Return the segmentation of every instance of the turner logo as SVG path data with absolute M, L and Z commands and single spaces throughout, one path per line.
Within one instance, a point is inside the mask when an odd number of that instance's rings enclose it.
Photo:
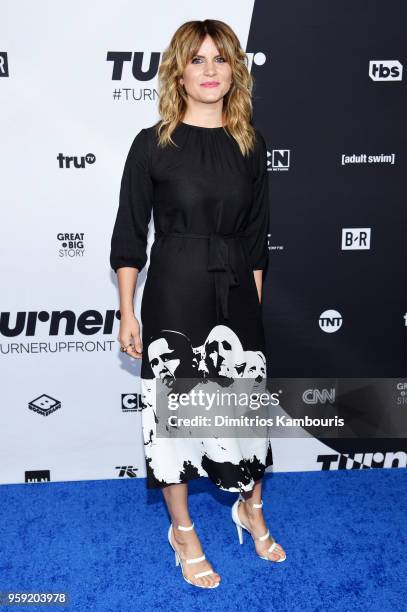
M 268 169 L 270 171 L 285 171 L 289 170 L 290 164 L 290 150 L 283 150 L 273 149 L 271 153 L 267 152 L 267 157 L 272 159 L 267 159 Z
M 86 168 L 87 165 L 91 165 L 95 163 L 96 159 L 95 155 L 93 153 L 89 153 L 84 156 L 64 156 L 61 152 L 56 156 L 59 164 L 59 168 L 64 169 L 72 169 L 70 168 L 82 169 Z
M 25 471 L 25 482 L 27 483 L 42 482 L 49 482 L 50 480 L 50 470 L 35 470 L 31 471 Z
M 323 390 L 315 389 L 308 389 L 303 392 L 302 398 L 305 404 L 311 405 L 331 403 L 331 404 L 335 403 L 335 387 L 330 389 L 321 389 Z
M 157 74 L 160 61 L 160 52 L 151 52 L 150 54 L 142 52 L 131 52 L 109 51 L 108 50 L 106 60 L 112 63 L 112 80 L 120 81 L 123 76 L 123 71 L 125 67 L 127 72 L 132 75 L 137 81 L 144 82 L 152 80 Z
M 119 470 L 118 477 L 121 478 L 127 477 L 132 478 L 138 477 L 136 473 L 138 470 L 138 468 L 134 468 L 134 466 L 116 466 L 115 470 Z
M 121 81 L 123 77 L 131 76 L 138 81 L 143 83 L 153 80 L 157 75 L 161 57 L 161 52 L 153 52 L 111 51 L 107 51 L 106 61 L 111 63 L 112 72 L 110 77 L 114 81 Z M 250 71 L 253 64 L 260 66 L 266 64 L 267 58 L 263 52 L 251 52 L 246 54 L 248 71 Z
M 321 471 L 338 470 L 353 470 L 377 468 L 391 468 L 396 467 L 403 468 L 407 468 L 407 454 L 402 450 L 397 452 L 354 453 L 344 454 L 336 454 L 318 455 L 317 462 L 321 464 Z
M 42 394 L 42 395 L 31 401 L 28 405 L 29 409 L 34 411 L 44 416 L 49 416 L 53 412 L 61 408 L 61 402 L 58 400 L 46 394 Z
M 322 313 L 319 318 L 319 326 L 321 330 L 327 333 L 332 333 L 337 331 L 341 328 L 342 324 L 342 317 L 338 311 L 330 309 L 332 310 L 327 310 Z
M 9 77 L 8 58 L 7 52 L 0 52 L 0 77 Z
M 369 63 L 369 77 L 374 81 L 401 81 L 402 79 L 403 65 L 397 60 L 371 60 Z
M 23 335 L 31 337 L 40 332 L 43 336 L 44 331 L 51 336 L 63 335 L 71 336 L 77 333 L 87 336 L 98 334 L 112 334 L 114 324 L 116 319 L 120 320 L 120 311 L 111 310 L 107 310 L 103 313 L 96 310 L 87 310 L 78 315 L 73 310 L 64 310 L 60 311 L 20 311 L 12 316 L 10 312 L 0 312 L 0 335 L 9 338 L 14 338 L 18 336 Z
M 342 250 L 370 250 L 371 228 L 342 228 L 342 241 L 341 246 Z
M 138 393 L 134 393 L 132 394 L 128 393 L 121 395 L 121 406 L 123 412 L 139 412 L 143 410 L 146 406 L 142 401 L 142 394 Z

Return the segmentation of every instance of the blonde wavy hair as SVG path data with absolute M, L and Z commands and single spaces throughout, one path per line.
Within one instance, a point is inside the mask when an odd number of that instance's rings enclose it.
M 252 93 L 254 85 L 254 80 L 248 69 L 248 58 L 234 32 L 225 22 L 208 19 L 203 21 L 189 21 L 180 26 L 174 34 L 168 47 L 164 52 L 158 71 L 158 76 L 160 96 L 159 105 L 159 114 L 161 118 L 154 126 L 158 139 L 158 144 L 163 147 L 171 143 L 176 145 L 170 136 L 184 116 L 187 106 L 187 93 L 179 81 L 188 63 L 197 53 L 206 35 L 211 37 L 219 52 L 230 65 L 232 73 L 232 85 L 223 99 L 223 115 L 225 123 L 224 129 L 236 140 L 243 155 L 247 155 L 254 149 L 256 140 L 255 131 L 251 123 L 253 111 L 252 100 Z

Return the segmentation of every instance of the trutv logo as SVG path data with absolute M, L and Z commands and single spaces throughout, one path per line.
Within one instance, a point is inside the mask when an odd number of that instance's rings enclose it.
M 59 168 L 64 169 L 69 169 L 74 168 L 79 169 L 83 169 L 87 167 L 87 165 L 92 165 L 96 162 L 96 157 L 93 153 L 89 153 L 84 156 L 69 156 L 58 153 L 57 157 Z
M 371 60 L 369 63 L 369 77 L 374 81 L 402 81 L 403 65 L 397 60 Z

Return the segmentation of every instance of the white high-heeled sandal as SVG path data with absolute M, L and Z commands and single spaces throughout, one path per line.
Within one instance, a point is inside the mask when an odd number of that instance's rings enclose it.
M 243 544 L 243 529 L 249 532 L 253 539 L 254 540 L 265 541 L 269 536 L 272 541 L 272 543 L 268 549 L 268 553 L 272 552 L 276 548 L 277 544 L 273 537 L 270 533 L 268 529 L 264 535 L 255 538 L 251 532 L 241 521 L 238 514 L 238 505 L 240 501 L 245 503 L 247 502 L 240 493 L 239 496 L 233 505 L 231 511 L 232 519 L 236 526 L 239 540 L 240 544 Z M 262 559 L 275 562 L 281 562 L 285 560 L 286 556 L 284 551 L 284 556 L 277 559 L 271 559 L 266 555 L 256 554 Z M 252 503 L 253 508 L 262 508 L 263 504 L 263 499 L 260 504 Z
M 174 547 L 171 541 L 171 533 L 173 525 L 171 523 L 168 530 L 168 540 L 171 547 L 174 551 L 175 555 L 175 564 L 176 566 L 180 565 L 183 577 L 185 581 L 194 586 L 205 588 L 214 588 L 219 586 L 220 581 L 209 586 L 204 585 L 193 582 L 186 577 L 184 573 L 183 565 L 182 561 L 188 564 L 192 564 L 200 562 L 206 559 L 205 555 L 196 558 L 188 559 L 182 559 L 177 552 Z M 211 569 L 200 572 L 193 575 L 194 578 L 198 578 L 209 575 L 215 573 L 212 569 Z M 178 529 L 184 531 L 191 531 L 194 527 L 194 522 L 188 527 L 180 525 L 177 526 Z

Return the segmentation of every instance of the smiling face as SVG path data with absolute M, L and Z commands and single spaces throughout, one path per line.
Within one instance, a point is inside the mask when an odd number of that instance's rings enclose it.
M 186 66 L 182 77 L 179 82 L 184 86 L 189 98 L 192 103 L 214 104 L 218 103 L 222 106 L 222 98 L 229 91 L 232 80 L 232 72 L 231 67 L 224 57 L 220 54 L 211 37 L 207 34 L 196 55 L 193 56 Z

